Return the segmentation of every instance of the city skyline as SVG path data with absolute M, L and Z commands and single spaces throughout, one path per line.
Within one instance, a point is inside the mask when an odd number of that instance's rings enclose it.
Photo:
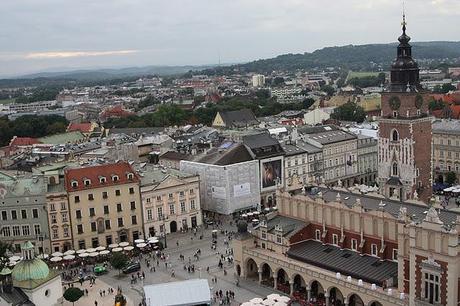
M 356 0 L 341 1 L 332 7 L 316 0 L 307 2 L 294 0 L 284 1 L 222 1 L 218 3 L 206 0 L 163 3 L 152 3 L 143 0 L 129 1 L 125 0 L 69 3 L 62 5 L 59 1 L 51 0 L 42 1 L 38 4 L 28 0 L 4 4 L 5 15 L 0 33 L 2 76 L 11 76 L 43 71 L 52 71 L 72 69 L 161 65 L 195 65 L 243 62 L 276 56 L 281 54 L 310 52 L 324 47 L 340 45 L 394 42 L 400 28 L 402 4 L 400 0 L 375 0 L 364 3 Z M 406 3 L 408 18 L 408 32 L 416 41 L 457 40 L 455 33 L 460 15 L 460 4 L 453 0 L 413 0 Z

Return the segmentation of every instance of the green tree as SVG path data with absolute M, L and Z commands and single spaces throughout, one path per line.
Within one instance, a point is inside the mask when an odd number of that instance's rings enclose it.
M 437 101 L 439 100 L 432 99 L 429 103 L 428 106 L 431 111 L 435 110 L 439 110 L 444 109 L 445 105 L 443 101 L 442 103 L 442 100 Z
M 63 133 L 66 131 L 66 124 L 62 122 L 55 122 L 50 125 L 47 126 L 46 130 L 48 135 Z
M 323 85 L 321 88 L 322 91 L 327 92 L 325 93 L 329 96 L 333 96 L 335 92 L 334 86 L 333 88 L 331 85 Z
M 10 249 L 11 245 L 5 242 L 1 241 L 0 242 L 0 271 L 4 268 L 5 264 L 9 261 L 6 254 L 9 249 Z
M 74 303 L 80 299 L 84 294 L 84 292 L 80 289 L 76 287 L 71 287 L 67 289 L 66 290 L 63 295 L 64 299 L 70 302 L 74 305 Z
M 128 261 L 128 256 L 121 252 L 115 252 L 114 254 L 113 252 L 110 262 L 112 266 L 112 267 L 118 270 L 120 275 L 121 268 L 122 269 L 127 265 Z
M 352 102 L 348 102 L 334 109 L 334 111 L 331 115 L 332 118 L 337 120 L 348 121 L 352 121 L 360 123 L 364 121 L 366 117 L 366 114 L 363 108 L 355 103 Z
M 457 179 L 456 174 L 455 172 L 451 171 L 450 171 L 446 173 L 446 183 L 450 185 L 451 185 L 455 184 Z

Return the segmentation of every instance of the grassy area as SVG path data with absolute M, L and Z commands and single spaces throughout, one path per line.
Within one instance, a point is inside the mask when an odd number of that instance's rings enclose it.
M 349 71 L 347 78 L 347 81 L 354 78 L 361 78 L 373 76 L 377 77 L 379 74 L 379 72 L 363 72 Z
M 11 99 L 0 99 L 0 104 L 7 104 L 14 103 L 15 99 L 13 98 Z

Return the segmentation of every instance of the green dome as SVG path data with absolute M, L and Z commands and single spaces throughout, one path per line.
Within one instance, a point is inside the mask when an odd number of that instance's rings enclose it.
M 13 280 L 17 281 L 38 280 L 47 278 L 50 272 L 48 265 L 40 259 L 36 258 L 30 260 L 22 260 L 13 268 L 12 275 Z

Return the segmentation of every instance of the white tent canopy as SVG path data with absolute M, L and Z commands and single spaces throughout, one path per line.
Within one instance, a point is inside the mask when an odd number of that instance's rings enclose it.
M 144 286 L 145 297 L 148 304 L 152 306 L 180 306 L 191 305 L 189 306 L 204 304 L 211 304 L 211 295 L 207 279 L 192 279 L 183 281 L 165 283 L 153 285 Z M 176 293 L 180 292 L 180 294 Z

